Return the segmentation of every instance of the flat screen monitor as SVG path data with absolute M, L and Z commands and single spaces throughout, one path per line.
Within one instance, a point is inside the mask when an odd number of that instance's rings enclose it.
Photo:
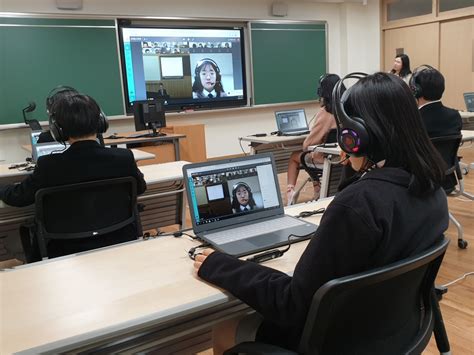
M 130 20 L 119 20 L 119 37 L 123 80 L 127 113 L 131 113 L 133 101 L 155 98 L 163 99 L 165 111 L 178 111 L 186 109 L 193 109 L 242 106 L 247 105 L 247 99 L 244 46 L 244 27 L 218 27 L 202 26 L 194 27 L 162 25 L 133 25 Z
M 135 129 L 137 131 L 142 131 L 148 129 L 153 131 L 153 133 L 145 134 L 134 135 L 134 137 L 154 137 L 159 136 L 164 134 L 156 130 L 166 127 L 166 121 L 163 100 L 159 99 L 150 99 L 148 100 L 138 100 L 133 102 L 133 106 Z

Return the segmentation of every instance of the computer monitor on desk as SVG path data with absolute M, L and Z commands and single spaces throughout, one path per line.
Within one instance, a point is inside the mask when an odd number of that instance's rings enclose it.
M 165 134 L 158 131 L 162 128 L 167 126 L 166 125 L 165 113 L 163 105 L 163 100 L 155 99 L 150 100 L 142 100 L 133 102 L 133 106 L 135 129 L 137 131 L 142 131 L 148 129 L 154 131 L 146 134 L 137 134 L 130 136 L 135 138 L 142 137 L 151 137 L 164 136 Z

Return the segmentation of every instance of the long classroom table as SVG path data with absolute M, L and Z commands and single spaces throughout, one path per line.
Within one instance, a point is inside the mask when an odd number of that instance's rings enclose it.
M 99 350 L 103 353 L 130 353 L 152 351 L 163 353 L 187 349 L 187 353 L 200 351 L 210 347 L 211 327 L 223 320 L 249 313 L 249 307 L 221 290 L 197 279 L 193 274 L 193 264 L 186 251 L 200 243 L 187 237 L 176 238 L 169 236 L 143 241 L 136 241 L 91 252 L 49 260 L 21 267 L 0 273 L 3 290 L 3 298 L 0 309 L 2 320 L 0 354 L 18 353 L 25 354 L 75 352 L 82 351 L 86 353 Z M 264 264 L 288 273 L 292 272 L 308 241 L 294 243 L 284 257 L 269 261 Z M 325 199 L 320 201 L 288 207 L 285 212 L 295 215 L 301 212 L 327 206 L 332 199 Z M 308 221 L 319 223 L 320 216 L 311 216 Z

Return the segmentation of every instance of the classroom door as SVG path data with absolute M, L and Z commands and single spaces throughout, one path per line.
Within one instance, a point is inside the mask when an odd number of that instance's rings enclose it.
M 461 20 L 442 22 L 440 33 L 440 70 L 445 77 L 446 83 L 445 93 L 443 96 L 443 103 L 447 106 L 462 110 L 467 110 L 463 98 L 463 92 L 474 92 L 474 46 L 473 42 L 474 34 L 474 17 Z

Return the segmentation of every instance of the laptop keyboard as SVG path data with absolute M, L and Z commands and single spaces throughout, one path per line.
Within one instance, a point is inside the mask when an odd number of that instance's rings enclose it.
M 281 134 L 284 136 L 298 136 L 302 135 L 309 134 L 309 131 L 304 131 L 302 132 L 286 133 Z
M 206 234 L 206 238 L 213 241 L 215 244 L 220 245 L 264 234 L 270 233 L 284 229 L 290 228 L 301 225 L 303 222 L 294 218 L 287 216 L 270 220 L 233 228 L 222 231 Z

